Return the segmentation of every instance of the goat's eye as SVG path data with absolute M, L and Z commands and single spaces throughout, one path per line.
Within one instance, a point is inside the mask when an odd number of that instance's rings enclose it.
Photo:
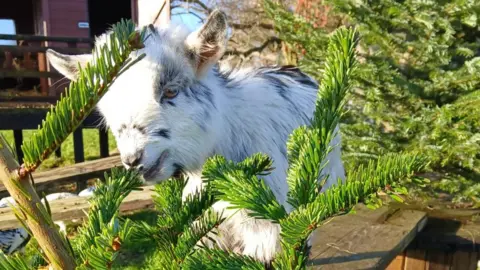
M 164 88 L 163 94 L 166 98 L 170 98 L 170 99 L 175 97 L 177 96 L 179 91 L 175 89 L 167 88 L 165 90 Z

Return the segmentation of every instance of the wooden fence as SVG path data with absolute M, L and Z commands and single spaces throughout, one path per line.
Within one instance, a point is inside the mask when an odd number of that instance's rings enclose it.
M 50 106 L 56 102 L 57 98 L 50 98 L 50 102 L 45 101 L 43 102 L 0 102 L 0 126 L 0 130 L 13 130 L 15 143 L 16 153 L 20 163 L 23 158 L 23 153 L 20 147 L 23 141 L 23 130 L 33 129 L 37 129 L 38 127 L 45 118 Z M 74 159 L 76 163 L 85 161 L 83 137 L 82 129 L 93 128 L 99 130 L 100 156 L 102 158 L 109 156 L 108 138 L 108 131 L 99 125 L 101 121 L 100 115 L 97 111 L 93 111 L 73 133 L 74 153 Z M 54 153 L 57 157 L 61 156 L 60 148 Z
M 47 67 L 46 50 L 51 49 L 68 54 L 78 54 L 90 52 L 93 45 L 93 40 L 89 38 L 39 36 L 31 35 L 9 35 L 1 34 L 0 40 L 9 40 L 24 41 L 28 42 L 30 46 L 0 46 L 0 56 L 4 55 L 12 57 L 12 55 L 21 56 L 28 62 L 32 56 L 37 58 L 38 68 L 33 70 L 29 69 L 18 70 L 10 68 L 0 68 L 0 78 L 13 77 L 26 77 L 39 78 L 40 82 L 41 96 L 16 96 L 10 97 L 0 96 L 0 130 L 12 130 L 14 135 L 15 145 L 17 154 L 19 161 L 24 157 L 20 147 L 23 140 L 23 130 L 33 129 L 37 129 L 50 107 L 56 103 L 62 91 L 57 91 L 49 89 L 48 78 L 55 79 L 64 77 L 58 71 L 48 71 Z M 100 126 L 100 118 L 97 112 L 93 112 L 73 133 L 74 149 L 74 157 L 76 164 L 85 160 L 82 129 L 89 128 L 94 128 L 99 130 L 100 151 L 100 158 L 109 157 L 108 140 L 108 132 Z M 61 157 L 61 148 L 55 152 L 56 157 Z M 50 42 L 55 46 L 44 46 Z M 60 46 L 60 43 L 66 44 L 66 46 Z M 78 44 L 86 44 L 82 47 Z
M 46 53 L 47 49 L 53 49 L 59 52 L 70 54 L 78 54 L 90 52 L 93 45 L 93 40 L 89 38 L 63 37 L 56 37 L 32 35 L 12 35 L 0 34 L 0 40 L 14 40 L 28 43 L 28 46 L 20 46 L 0 45 L 0 56 L 5 56 L 7 62 L 11 61 L 12 55 L 21 55 L 24 61 L 30 62 L 32 56 L 37 59 L 38 67 L 32 69 L 31 65 L 27 70 L 17 70 L 11 67 L 11 64 L 7 65 L 10 68 L 0 68 L 0 78 L 11 77 L 21 77 L 40 78 L 40 88 L 43 96 L 55 96 L 59 94 L 49 90 L 48 78 L 62 78 L 63 76 L 59 73 L 55 71 L 48 71 L 47 67 L 48 63 L 46 57 Z M 66 43 L 67 47 L 53 47 L 45 46 L 46 42 L 61 43 Z M 89 46 L 79 47 L 78 45 L 83 43 Z

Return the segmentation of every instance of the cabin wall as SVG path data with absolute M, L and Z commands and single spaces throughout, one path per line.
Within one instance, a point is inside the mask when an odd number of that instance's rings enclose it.
M 88 13 L 88 0 L 42 0 L 47 2 L 47 6 L 49 18 L 49 31 L 48 36 L 77 37 L 89 38 L 89 28 L 81 28 L 78 26 L 79 22 L 89 22 Z M 49 46 L 59 46 L 63 47 L 68 45 L 64 43 L 54 43 Z M 88 47 L 88 44 L 78 44 L 77 47 Z

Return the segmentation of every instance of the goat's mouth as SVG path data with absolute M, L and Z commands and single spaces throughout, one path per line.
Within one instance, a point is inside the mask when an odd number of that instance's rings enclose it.
M 143 177 L 146 179 L 150 179 L 157 175 L 160 170 L 162 167 L 163 163 L 168 156 L 169 155 L 169 151 L 168 150 L 164 150 L 159 157 L 154 163 L 154 164 L 147 169 L 143 172 Z
M 154 163 L 154 164 L 144 171 L 141 173 L 143 174 L 143 178 L 148 181 L 150 180 L 154 180 L 154 178 L 160 174 L 165 174 L 165 172 L 162 173 L 162 169 L 166 169 L 164 167 L 164 163 L 168 156 L 169 156 L 169 152 L 168 150 L 164 150 L 159 157 Z M 179 163 L 173 163 L 173 169 L 174 169 L 173 173 L 171 177 L 179 179 L 184 173 L 183 166 L 178 164 Z

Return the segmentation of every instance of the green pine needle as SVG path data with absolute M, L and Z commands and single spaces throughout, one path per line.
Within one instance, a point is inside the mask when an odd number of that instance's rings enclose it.
M 255 154 L 236 164 L 231 161 L 226 161 L 224 157 L 216 156 L 209 159 L 204 166 L 204 171 L 205 181 L 214 192 L 216 199 L 227 201 L 232 205 L 228 208 L 235 209 L 246 209 L 251 210 L 247 213 L 253 217 L 271 220 L 275 222 L 281 218 L 286 217 L 286 210 L 277 200 L 271 189 L 265 184 L 264 180 L 256 176 L 259 175 L 266 175 L 271 169 L 272 160 L 264 154 Z
M 128 221 L 124 224 L 118 220 L 120 206 L 124 199 L 134 190 L 141 190 L 139 187 L 143 184 L 137 172 L 132 170 L 127 170 L 123 168 L 113 168 L 109 174 L 105 173 L 105 182 L 98 181 L 92 197 L 89 199 L 90 207 L 88 211 L 87 220 L 82 227 L 78 228 L 78 234 L 75 240 L 75 249 L 83 263 L 92 259 L 91 257 L 94 252 L 90 248 L 98 249 L 105 248 L 104 243 L 98 242 L 99 235 L 103 233 L 105 239 L 111 240 L 121 232 L 130 235 L 122 230 L 130 232 L 131 228 L 127 228 Z M 94 259 L 99 260 L 104 257 L 101 256 Z M 105 262 L 105 260 L 100 261 Z
M 7 255 L 0 250 L 0 268 L 3 270 L 29 270 L 32 268 L 28 264 L 24 257 L 18 253 L 10 255 Z
M 335 131 L 339 123 L 342 113 L 346 96 L 350 87 L 350 81 L 356 66 L 355 50 L 358 40 L 356 29 L 349 29 L 342 27 L 335 31 L 331 37 L 327 52 L 325 68 L 316 103 L 316 107 L 311 126 L 297 128 L 288 139 L 287 146 L 289 161 L 289 167 L 287 181 L 289 185 L 288 201 L 295 209 L 313 201 L 317 196 L 321 188 L 317 179 L 322 175 L 323 169 L 327 164 L 323 162 L 332 148 L 330 144 L 332 138 L 336 135 Z

